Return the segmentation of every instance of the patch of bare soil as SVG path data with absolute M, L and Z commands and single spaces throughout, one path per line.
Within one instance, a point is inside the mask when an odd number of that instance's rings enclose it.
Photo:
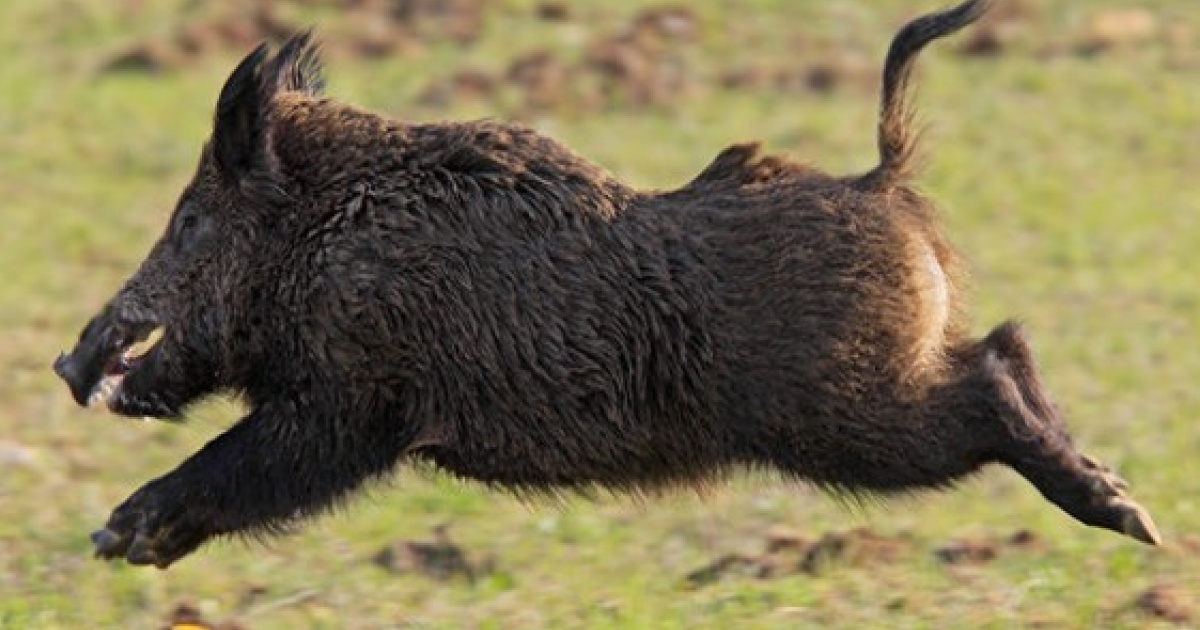
M 601 100 L 610 103 L 625 103 L 635 106 L 661 105 L 682 97 L 695 90 L 696 78 L 682 47 L 698 38 L 698 18 L 690 8 L 682 6 L 650 7 L 639 12 L 622 32 L 596 37 L 585 51 L 581 71 L 594 76 Z
M 1200 534 L 1182 534 L 1177 540 L 1172 551 L 1187 556 L 1200 556 Z
M 1165 583 L 1158 583 L 1148 589 L 1137 597 L 1134 603 L 1135 608 L 1148 616 L 1178 624 L 1187 624 L 1196 619 L 1194 594 L 1190 594 L 1179 586 Z
M 569 21 L 573 18 L 573 13 L 568 3 L 556 1 L 546 1 L 538 4 L 535 9 L 535 14 L 539 19 L 550 22 L 564 22 Z
M 1154 40 L 1159 30 L 1159 22 L 1155 14 L 1147 9 L 1136 8 L 1100 10 L 1092 13 L 1087 20 L 1076 47 L 1078 52 L 1089 55 L 1111 52 L 1137 46 Z
M 963 539 L 952 541 L 936 549 L 933 554 L 946 565 L 980 565 L 989 563 L 1004 554 L 1016 551 L 1039 553 L 1045 552 L 1048 548 L 1045 542 L 1030 530 L 1021 530 L 1004 539 Z
M 689 586 L 698 587 L 732 576 L 742 576 L 762 579 L 775 578 L 801 573 L 817 576 L 839 566 L 861 567 L 894 563 L 911 554 L 913 542 L 904 536 L 886 536 L 865 528 L 828 533 L 815 540 L 811 540 L 787 528 L 777 527 L 766 533 L 763 553 L 757 555 L 737 554 L 727 555 L 685 576 Z
M 428 107 L 444 107 L 453 102 L 488 101 L 496 95 L 500 85 L 498 79 L 493 75 L 485 71 L 469 68 L 465 68 L 457 71 L 447 79 L 436 81 L 427 86 L 417 98 L 417 104 Z
M 1011 0 L 1007 2 L 998 3 L 975 25 L 965 35 L 965 41 L 957 48 L 961 54 L 969 56 L 997 56 L 1009 52 L 1012 46 L 1026 33 L 1031 22 L 1036 20 L 1039 16 L 1037 9 L 1026 0 Z
M 179 603 L 169 616 L 166 625 L 162 626 L 162 630 L 248 630 L 247 626 L 233 620 L 228 620 L 219 623 L 215 623 L 205 620 L 199 609 L 188 603 Z
M 447 580 L 460 577 L 473 581 L 494 571 L 494 559 L 489 556 L 476 559 L 472 558 L 464 549 L 451 540 L 446 525 L 434 527 L 432 540 L 424 541 L 399 541 L 385 547 L 374 555 L 371 562 L 395 574 L 419 574 L 438 580 Z

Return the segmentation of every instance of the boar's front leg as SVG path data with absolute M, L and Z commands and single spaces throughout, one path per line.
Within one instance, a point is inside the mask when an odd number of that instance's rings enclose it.
M 344 419 L 302 417 L 296 405 L 262 405 L 179 466 L 176 470 L 143 486 L 114 510 L 104 529 L 93 534 L 97 557 L 122 558 L 135 565 L 152 564 L 162 569 L 195 550 L 208 539 L 223 534 L 279 531 L 297 519 L 321 511 L 371 476 L 388 472 L 403 452 L 409 440 L 395 424 L 375 430 Z

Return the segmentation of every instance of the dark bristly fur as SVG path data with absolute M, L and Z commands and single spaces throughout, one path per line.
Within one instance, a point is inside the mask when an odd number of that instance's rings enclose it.
M 913 143 L 905 91 L 915 55 L 925 44 L 973 22 L 987 4 L 978 0 L 914 21 L 896 36 L 885 68 L 879 166 L 865 176 L 838 178 L 742 144 L 726 149 L 688 185 L 668 192 L 634 191 L 555 141 L 524 127 L 490 122 L 404 123 L 322 98 L 318 58 L 308 33 L 290 40 L 273 59 L 260 47 L 238 66 L 221 92 L 212 139 L 164 234 L 140 269 L 55 365 L 82 405 L 118 354 L 157 325 L 165 327 L 163 339 L 131 367 L 107 405 L 119 414 L 178 418 L 189 403 L 214 392 L 241 392 L 250 403 L 250 414 L 174 470 L 135 492 L 94 536 L 98 555 L 165 567 L 215 535 L 274 531 L 331 506 L 370 478 L 388 474 L 402 461 L 423 461 L 471 479 L 533 495 L 600 488 L 636 492 L 711 480 L 743 467 L 769 467 L 827 488 L 865 495 L 946 487 L 992 461 L 1008 464 L 1076 519 L 1156 543 L 1153 525 L 1113 473 L 1076 451 L 1036 372 L 1028 345 L 1016 325 L 1004 324 L 980 341 L 967 336 L 962 320 L 959 264 L 930 203 L 906 186 Z

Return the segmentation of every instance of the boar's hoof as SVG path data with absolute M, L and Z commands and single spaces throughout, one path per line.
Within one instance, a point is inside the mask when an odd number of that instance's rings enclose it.
M 193 506 L 189 509 L 173 502 L 172 493 L 165 488 L 151 487 L 141 489 L 115 510 L 103 529 L 94 532 L 91 536 L 97 557 L 104 559 L 123 559 L 133 565 L 152 565 L 164 569 L 193 551 L 211 535 L 211 529 L 206 527 Z
M 118 559 L 123 558 L 132 565 L 153 565 L 160 569 L 164 569 L 177 560 L 186 555 L 198 544 L 177 544 L 161 539 L 153 539 L 140 533 L 119 533 L 108 528 L 92 533 L 91 538 L 95 546 L 95 556 L 105 559 Z
M 106 558 L 113 558 L 123 556 L 128 548 L 132 537 L 132 534 L 120 534 L 108 529 L 96 530 L 91 535 L 91 539 L 95 547 L 95 552 L 98 557 Z
M 1092 519 L 1085 518 L 1081 519 L 1094 525 L 1122 533 L 1144 543 L 1157 546 L 1161 544 L 1161 537 L 1148 511 L 1128 496 L 1129 485 L 1109 467 L 1089 457 L 1083 456 L 1083 463 L 1089 477 L 1088 483 L 1094 507 Z
M 96 556 L 106 559 L 124 558 L 132 565 L 148 565 L 152 564 L 161 568 L 166 568 L 167 564 L 161 560 L 148 539 L 140 534 L 121 534 L 106 528 L 95 532 L 91 536 L 95 549 Z
M 145 537 L 137 535 L 125 554 L 126 559 L 130 564 L 137 565 L 148 565 L 153 564 L 161 568 L 165 568 L 153 547 Z
M 1117 497 L 1110 500 L 1110 506 L 1113 510 L 1122 515 L 1121 522 L 1121 532 L 1137 540 L 1147 544 L 1157 546 L 1161 544 L 1161 537 L 1149 513 L 1135 501 L 1125 497 Z

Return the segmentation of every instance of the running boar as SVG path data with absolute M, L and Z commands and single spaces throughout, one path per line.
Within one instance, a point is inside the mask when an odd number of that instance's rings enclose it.
M 249 414 L 174 470 L 137 490 L 93 536 L 98 556 L 166 567 L 216 535 L 277 532 L 338 502 L 369 479 L 390 474 L 402 462 L 424 459 L 453 474 L 527 494 L 604 488 L 640 492 L 707 481 L 733 469 L 771 467 L 797 479 L 844 492 L 885 494 L 946 487 L 990 463 L 1004 463 L 1029 480 L 1046 498 L 1080 521 L 1157 544 L 1152 520 L 1113 472 L 1078 451 L 1047 395 L 1020 327 L 1008 322 L 977 340 L 964 327 L 960 265 L 930 201 L 911 188 L 914 137 L 908 85 L 915 58 L 925 45 L 978 19 L 988 2 L 973 0 L 906 24 L 891 44 L 883 75 L 878 165 L 865 174 L 838 177 L 743 144 L 725 150 L 689 184 L 672 191 L 636 191 L 555 141 L 524 127 L 492 122 L 411 123 L 387 118 L 323 97 L 318 55 L 308 33 L 292 38 L 273 56 L 261 45 L 235 68 L 219 95 L 212 135 L 162 237 L 134 275 L 83 331 L 75 349 L 54 364 L 79 404 L 103 405 L 119 415 L 176 419 L 205 395 L 235 393 L 249 402 Z

